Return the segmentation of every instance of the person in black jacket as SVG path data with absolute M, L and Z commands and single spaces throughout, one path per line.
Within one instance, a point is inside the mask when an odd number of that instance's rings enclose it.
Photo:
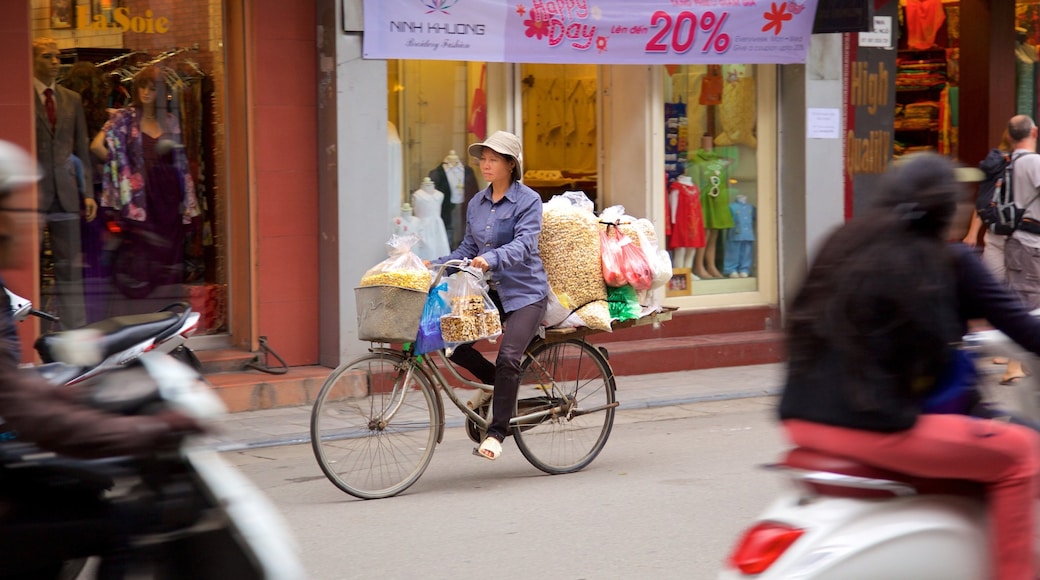
M 1018 425 L 960 414 L 928 414 L 923 411 L 955 360 L 954 344 L 961 340 L 970 319 L 984 318 L 1031 352 L 1040 354 L 1040 322 L 1030 316 L 1026 307 L 985 269 L 967 246 L 945 242 L 960 199 L 967 203 L 967 189 L 956 179 L 957 169 L 947 158 L 934 154 L 920 154 L 892 167 L 884 177 L 873 207 L 835 231 L 825 242 L 790 310 L 787 334 L 789 361 L 779 412 L 786 433 L 795 444 L 916 476 L 974 480 L 986 483 L 993 524 L 994 578 L 1036 578 L 1033 545 L 1034 504 L 1040 467 L 1040 438 L 1037 433 Z

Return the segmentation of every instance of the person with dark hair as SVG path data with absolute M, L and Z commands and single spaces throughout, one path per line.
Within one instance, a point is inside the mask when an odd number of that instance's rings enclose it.
M 469 154 L 478 160 L 482 175 L 490 185 L 474 196 L 467 206 L 466 229 L 462 242 L 453 253 L 433 261 L 437 263 L 471 257 L 471 265 L 489 275 L 490 296 L 503 315 L 503 331 L 494 365 L 470 344 L 462 344 L 455 348 L 450 359 L 472 373 L 481 382 L 494 385 L 492 404 L 492 419 L 485 438 L 475 452 L 486 459 L 495 460 L 502 454 L 502 443 L 510 432 L 509 422 L 514 414 L 519 387 L 521 360 L 544 317 L 548 302 L 548 281 L 539 252 L 539 239 L 542 223 L 542 204 L 540 195 L 520 182 L 522 174 L 522 145 L 517 135 L 498 130 L 483 142 L 470 145 Z
M 177 116 L 165 108 L 169 90 L 159 67 L 152 66 L 142 69 L 133 77 L 132 104 L 116 111 L 93 140 L 90 150 L 107 165 L 100 206 L 119 212 L 126 228 L 123 248 L 133 250 L 118 254 L 113 265 L 116 288 L 129 298 L 145 298 L 158 286 L 173 285 L 172 296 L 180 299 L 179 284 L 183 282 L 183 250 L 187 224 L 200 213 L 193 180 L 181 140 L 181 132 Z M 139 271 L 141 265 L 147 265 L 147 270 Z
M 973 480 L 985 483 L 992 524 L 991 544 L 995 579 L 1037 578 L 1033 549 L 1034 505 L 1040 468 L 1040 440 L 1037 433 L 1020 425 L 961 414 L 928 414 L 929 396 L 940 390 L 957 354 L 953 346 L 963 338 L 969 319 L 984 318 L 1028 350 L 1040 355 L 1040 324 L 1021 301 L 992 276 L 968 247 L 945 241 L 959 201 L 968 202 L 966 189 L 957 179 L 959 168 L 946 158 L 935 154 L 918 154 L 888 170 L 871 208 L 842 226 L 825 241 L 790 309 L 787 333 L 789 363 L 778 412 L 787 435 L 795 444 L 916 476 Z

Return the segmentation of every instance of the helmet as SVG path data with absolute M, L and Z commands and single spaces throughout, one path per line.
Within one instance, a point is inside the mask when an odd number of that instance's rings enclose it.
M 22 148 L 12 143 L 0 139 L 0 192 L 8 192 L 38 181 L 41 176 L 36 161 Z

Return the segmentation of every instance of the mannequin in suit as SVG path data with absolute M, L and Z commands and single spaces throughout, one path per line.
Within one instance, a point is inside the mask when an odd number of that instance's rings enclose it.
M 80 228 L 81 213 L 88 222 L 96 218 L 97 206 L 91 186 L 80 188 L 80 183 L 93 184 L 85 114 L 80 95 L 55 83 L 60 70 L 59 50 L 54 40 L 41 37 L 33 42 L 33 64 L 36 101 L 35 116 L 37 156 L 43 175 L 38 185 L 40 210 L 45 217 L 41 223 L 48 231 L 54 263 L 54 305 L 63 328 L 70 329 L 86 325 L 82 278 Z M 74 156 L 82 163 L 82 182 L 77 178 Z
M 446 197 L 441 207 L 441 215 L 446 228 L 450 247 L 455 247 L 461 242 L 466 226 L 465 221 L 466 207 L 470 199 L 477 193 L 478 189 L 475 173 L 470 166 L 462 163 L 455 151 L 451 149 L 440 165 L 429 172 L 428 177 L 433 181 L 434 187 L 437 191 L 444 192 Z

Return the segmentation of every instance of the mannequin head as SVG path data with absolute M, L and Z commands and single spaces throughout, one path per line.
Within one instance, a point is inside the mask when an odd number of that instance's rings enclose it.
M 426 192 L 431 193 L 435 190 L 435 185 L 432 180 L 428 177 L 424 177 L 421 185 L 421 189 Z
M 132 105 L 138 108 L 149 109 L 153 109 L 156 105 L 159 90 L 163 84 L 161 72 L 157 66 L 151 66 L 143 69 L 136 74 L 133 79 L 132 90 Z
M 455 150 L 450 150 L 448 154 L 444 157 L 443 163 L 449 167 L 453 167 L 459 164 L 460 160 Z
M 33 68 L 35 78 L 44 84 L 49 86 L 55 82 L 60 72 L 60 52 L 55 41 L 49 38 L 38 38 L 33 43 Z

